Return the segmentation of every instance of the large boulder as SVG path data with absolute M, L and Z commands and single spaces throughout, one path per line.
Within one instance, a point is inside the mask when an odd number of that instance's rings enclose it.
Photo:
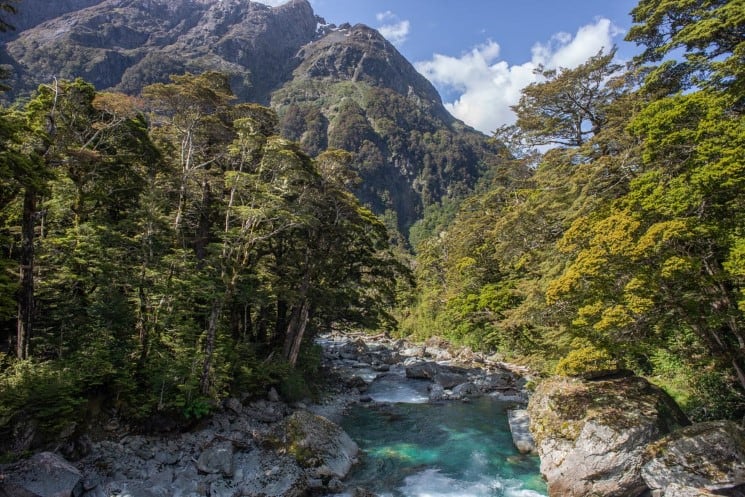
M 550 495 L 568 497 L 599 495 L 606 497 L 635 497 L 648 489 L 641 474 L 645 449 L 647 445 L 675 429 L 688 424 L 687 419 L 674 401 L 663 391 L 642 378 L 632 376 L 611 379 L 592 381 L 575 378 L 557 377 L 544 381 L 536 390 L 529 403 L 530 425 L 541 460 L 541 472 L 546 479 Z
M 643 466 L 642 475 L 650 489 L 664 491 L 666 496 L 671 484 L 710 490 L 723 490 L 732 488 L 745 483 L 745 431 L 732 421 L 714 421 L 692 425 L 677 431 L 650 445 L 647 451 L 648 462 Z
M 419 362 L 406 366 L 405 371 L 406 378 L 417 379 L 435 380 L 434 379 L 440 371 L 440 366 L 435 362 L 430 361 L 426 362 Z
M 6 471 L 7 475 L 0 484 L 0 495 L 5 494 L 14 496 L 45 497 L 79 497 L 83 492 L 83 477 L 80 471 L 60 456 L 49 451 L 36 454 L 27 460 L 21 462 Z
M 279 448 L 293 456 L 302 467 L 314 469 L 317 476 L 322 477 L 335 476 L 341 478 L 347 474 L 355 461 L 359 450 L 357 445 L 342 428 L 325 418 L 306 411 L 300 410 L 285 419 L 274 428 L 273 437 Z

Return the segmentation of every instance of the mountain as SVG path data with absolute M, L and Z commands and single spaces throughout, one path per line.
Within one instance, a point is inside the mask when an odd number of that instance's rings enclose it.
M 110 0 L 87 1 L 91 6 L 55 17 L 23 31 L 6 43 L 6 62 L 14 67 L 18 76 L 14 86 L 20 92 L 28 91 L 52 79 L 82 77 L 101 89 L 108 88 L 134 93 L 147 84 L 167 80 L 169 74 L 217 70 L 231 74 L 235 91 L 245 100 L 268 103 L 270 91 L 285 81 L 294 67 L 294 56 L 303 45 L 314 39 L 318 22 L 308 2 L 303 0 L 295 0 L 276 8 L 253 2 L 238 0 Z M 23 4 L 28 10 L 41 12 L 39 18 L 47 18 L 48 0 L 25 0 Z
M 238 99 L 272 105 L 280 115 L 283 134 L 300 142 L 308 153 L 315 154 L 329 147 L 347 149 L 355 154 L 355 167 L 362 178 L 358 196 L 405 233 L 421 215 L 425 206 L 468 191 L 493 162 L 499 146 L 448 114 L 436 89 L 378 32 L 363 25 L 330 25 L 315 14 L 308 0 L 292 0 L 276 8 L 245 0 L 68 0 L 52 6 L 48 0 L 24 0 L 25 10 L 36 14 L 19 18 L 18 31 L 6 37 L 0 61 L 13 67 L 17 78 L 11 82 L 17 96 L 31 91 L 39 84 L 58 78 L 82 77 L 100 88 L 136 93 L 145 85 L 166 80 L 170 74 L 216 70 L 229 74 Z
M 289 81 L 272 95 L 272 105 L 280 115 L 283 134 L 299 141 L 311 155 L 329 146 L 356 152 L 356 166 L 363 180 L 358 196 L 377 211 L 395 215 L 398 227 L 405 233 L 413 222 L 420 218 L 424 206 L 440 201 L 443 197 L 463 194 L 468 191 L 494 160 L 498 147 L 482 134 L 468 127 L 447 112 L 436 89 L 386 40 L 376 31 L 363 25 L 339 27 L 304 47 L 298 55 L 300 62 Z

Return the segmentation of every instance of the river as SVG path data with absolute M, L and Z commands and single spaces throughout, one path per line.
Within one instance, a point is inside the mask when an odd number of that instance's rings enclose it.
M 519 454 L 512 443 L 506 412 L 515 405 L 484 396 L 467 401 L 428 402 L 427 381 L 408 379 L 396 372 L 374 379 L 367 392 L 372 402 L 353 406 L 341 421 L 341 425 L 359 445 L 362 452 L 359 462 L 345 480 L 348 489 L 361 487 L 381 496 L 410 497 L 538 497 L 547 495 L 545 485 L 539 473 L 538 457 Z

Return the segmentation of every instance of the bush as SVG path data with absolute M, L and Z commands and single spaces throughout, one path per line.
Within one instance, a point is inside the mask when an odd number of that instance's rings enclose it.
M 588 345 L 573 350 L 560 360 L 556 367 L 556 374 L 567 376 L 577 376 L 588 372 L 618 369 L 618 362 L 611 356 L 609 352 L 592 345 Z
M 83 403 L 77 376 L 69 369 L 56 367 L 53 363 L 42 363 L 31 361 L 19 361 L 14 363 L 3 372 L 0 378 L 0 438 L 10 443 L 14 425 L 22 421 L 37 424 L 37 441 L 47 441 L 55 439 L 63 429 L 81 418 Z

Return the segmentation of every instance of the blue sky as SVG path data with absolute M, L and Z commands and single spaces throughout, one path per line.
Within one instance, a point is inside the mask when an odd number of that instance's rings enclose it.
M 509 107 L 518 101 L 521 88 L 537 79 L 532 70 L 540 64 L 550 67 L 575 67 L 602 48 L 618 47 L 617 58 L 628 61 L 637 51 L 636 46 L 622 41 L 631 23 L 630 13 L 637 0 L 460 0 L 310 0 L 316 14 L 337 25 L 347 22 L 352 24 L 361 23 L 378 29 L 436 86 L 450 112 L 470 125 L 489 134 L 499 125 L 513 122 L 514 117 Z M 268 4 L 281 4 L 283 0 L 261 0 Z

